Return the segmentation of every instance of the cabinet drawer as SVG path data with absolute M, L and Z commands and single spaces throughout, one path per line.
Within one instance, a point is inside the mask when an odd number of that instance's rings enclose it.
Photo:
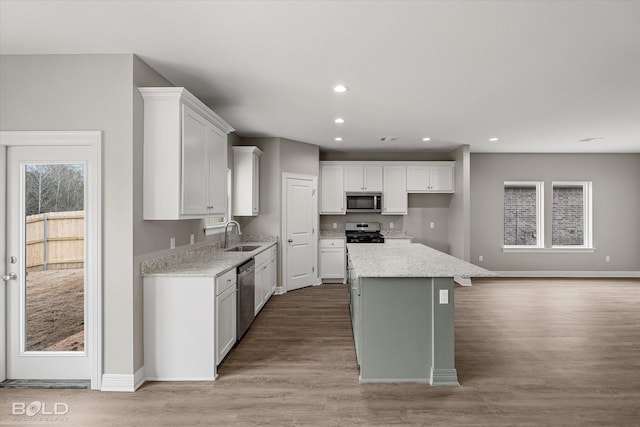
M 320 239 L 320 243 L 319 244 L 320 248 L 344 248 L 345 246 L 345 239 Z
M 270 259 L 271 255 L 271 251 L 270 250 L 266 250 L 256 255 L 254 258 L 256 268 L 264 263 Z
M 219 295 L 229 288 L 231 287 L 235 287 L 237 282 L 236 274 L 236 270 L 234 267 L 233 269 L 216 278 L 216 295 Z

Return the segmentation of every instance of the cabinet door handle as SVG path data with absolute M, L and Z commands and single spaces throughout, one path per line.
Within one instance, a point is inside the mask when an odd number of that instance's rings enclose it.
M 291 243 L 294 241 L 292 239 L 288 239 L 288 242 Z

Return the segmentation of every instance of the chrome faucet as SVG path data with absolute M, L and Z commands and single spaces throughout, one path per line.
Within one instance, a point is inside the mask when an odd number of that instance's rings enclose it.
M 242 234 L 241 230 L 240 225 L 237 221 L 233 220 L 229 220 L 225 225 L 224 245 L 225 250 L 228 246 L 228 226 L 231 224 L 235 224 L 237 228 L 238 232 L 238 236 Z

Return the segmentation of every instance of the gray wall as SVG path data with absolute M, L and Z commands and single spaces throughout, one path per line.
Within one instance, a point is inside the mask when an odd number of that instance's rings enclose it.
M 408 194 L 408 213 L 404 218 L 404 230 L 408 234 L 414 237 L 413 242 L 423 244 L 446 253 L 450 253 L 451 246 L 449 235 L 451 207 L 452 194 Z M 430 228 L 430 222 L 434 222 L 434 229 Z
M 282 195 L 282 173 L 286 172 L 318 176 L 319 166 L 319 152 L 318 147 L 313 145 L 281 138 L 239 138 L 234 145 L 257 146 L 264 152 L 260 157 L 260 214 L 255 217 L 234 217 L 242 226 L 243 235 L 263 235 L 276 236 L 279 242 L 282 242 L 281 229 Z M 282 283 L 281 262 L 278 262 L 277 281 L 279 287 Z M 278 245 L 278 260 L 282 259 L 281 245 Z
M 470 261 L 470 195 L 471 191 L 470 184 L 470 150 L 468 145 L 464 145 L 450 153 L 451 159 L 456 161 L 455 178 L 455 192 L 452 196 L 449 212 L 449 218 L 448 241 L 450 245 L 450 254 L 466 261 Z
M 640 154 L 471 154 L 471 261 L 490 270 L 508 271 L 640 271 Z M 551 182 L 555 180 L 582 181 L 593 181 L 593 244 L 596 249 L 594 253 L 504 253 L 501 248 L 503 243 L 503 183 L 510 180 L 531 180 L 544 181 L 545 207 L 545 245 L 551 245 Z M 478 255 L 484 255 L 484 262 L 478 262 Z M 610 263 L 605 262 L 605 255 L 612 257 Z
M 0 124 L 1 130 L 102 130 L 103 153 L 103 365 L 105 374 L 133 374 L 142 364 L 142 312 L 140 279 L 136 260 L 139 255 L 168 248 L 169 237 L 175 237 L 178 245 L 188 243 L 189 234 L 198 228 L 195 222 L 143 222 L 141 213 L 142 181 L 142 100 L 137 91 L 137 85 L 168 85 L 169 83 L 133 55 L 25 55 L 21 56 L 2 56 L 0 63 Z

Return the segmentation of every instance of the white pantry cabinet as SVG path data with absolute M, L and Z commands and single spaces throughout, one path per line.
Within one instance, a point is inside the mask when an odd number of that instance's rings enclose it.
M 342 215 L 346 214 L 345 202 L 344 177 L 344 167 L 341 165 L 330 165 L 320 164 L 320 214 L 338 214 Z
M 383 190 L 383 170 L 382 166 L 376 165 L 349 165 L 344 167 L 344 192 L 379 192 Z
M 384 166 L 383 201 L 382 215 L 406 215 L 408 210 L 408 200 L 406 186 L 406 166 Z
M 226 214 L 227 133 L 235 130 L 184 88 L 167 87 L 139 88 L 144 100 L 144 135 L 143 216 L 144 220 L 162 220 L 193 219 Z
M 233 179 L 233 216 L 257 216 L 259 213 L 259 163 L 262 152 L 258 147 L 252 146 L 232 146 L 234 158 Z
M 232 268 L 230 271 L 216 278 L 216 316 L 215 331 L 216 365 L 220 364 L 224 358 L 235 344 L 237 331 L 236 329 L 237 319 L 237 279 L 236 268 Z
M 276 265 L 277 249 L 275 245 L 270 248 L 262 252 L 254 257 L 255 263 L 254 278 L 255 276 L 254 301 L 255 314 L 257 315 L 274 293 L 276 285 Z
M 346 247 L 345 239 L 323 238 L 319 239 L 319 244 L 320 262 L 319 260 L 320 278 L 324 281 L 337 281 L 341 283 L 345 282 L 345 245 Z
M 431 162 L 428 164 L 417 164 L 407 165 L 407 192 L 412 193 L 454 193 L 454 174 L 455 162 Z

